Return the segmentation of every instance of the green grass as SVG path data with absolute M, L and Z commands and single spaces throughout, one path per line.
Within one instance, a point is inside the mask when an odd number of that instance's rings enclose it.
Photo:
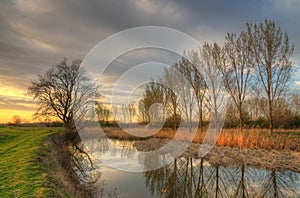
M 60 132 L 61 128 L 14 127 L 2 127 L 0 130 L 0 197 L 47 197 L 51 190 L 46 184 L 47 176 L 47 167 L 42 167 L 41 163 L 38 159 L 38 155 L 43 148 L 43 144 L 47 136 Z

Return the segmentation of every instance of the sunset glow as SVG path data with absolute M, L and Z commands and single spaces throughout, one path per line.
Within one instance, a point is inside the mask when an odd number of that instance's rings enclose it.
M 195 2 L 192 6 L 179 1 L 167 2 L 138 1 L 111 3 L 100 3 L 84 5 L 81 3 L 69 5 L 60 1 L 29 1 L 17 0 L 1 2 L 1 15 L 3 23 L 0 24 L 1 28 L 0 91 L 0 123 L 10 122 L 13 115 L 20 115 L 24 120 L 32 121 L 32 114 L 38 109 L 31 96 L 26 96 L 26 87 L 38 74 L 42 74 L 65 57 L 71 60 L 75 58 L 84 58 L 93 47 L 107 37 L 128 28 L 142 26 L 162 26 L 177 29 L 195 38 L 200 42 L 213 42 L 218 41 L 223 42 L 226 31 L 237 32 L 243 28 L 246 22 L 263 21 L 266 17 L 276 20 L 282 29 L 288 33 L 295 46 L 293 58 L 295 64 L 299 69 L 300 61 L 300 51 L 298 47 L 300 42 L 298 33 L 299 21 L 286 20 L 298 18 L 299 5 L 292 1 L 274 1 L 267 6 L 261 2 L 252 3 L 248 2 L 238 3 L 228 8 L 229 12 L 224 15 L 224 8 L 228 6 L 226 2 L 210 3 Z M 300 86 L 300 73 L 298 68 L 293 86 L 297 88 Z M 140 55 L 136 52 L 130 61 L 135 60 L 139 63 Z M 114 11 L 116 20 L 110 21 L 112 7 Z M 126 12 L 135 14 L 124 18 Z M 161 12 L 158 8 L 162 7 L 168 8 Z M 63 12 L 56 8 L 66 8 Z M 91 8 L 91 12 L 81 8 Z M 241 12 L 234 12 L 238 8 Z M 120 62 L 121 66 L 126 63 Z M 81 13 L 79 17 L 77 10 Z
M 0 123 L 7 123 L 12 121 L 12 117 L 15 115 L 19 115 L 22 119 L 23 122 L 32 122 L 32 116 L 35 112 L 37 108 L 32 98 L 33 97 L 28 96 L 25 94 L 26 90 L 25 89 L 23 90 L 19 88 L 9 87 L 5 87 L 1 86 L 0 89 Z

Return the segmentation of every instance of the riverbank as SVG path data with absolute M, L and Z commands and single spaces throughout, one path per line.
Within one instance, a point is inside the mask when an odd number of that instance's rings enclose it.
M 74 172 L 71 168 L 71 153 L 63 144 L 64 138 L 62 134 L 63 129 L 58 127 L 0 127 L 0 134 L 0 197 L 91 197 L 91 186 L 80 183 Z
M 241 133 L 239 129 L 223 129 L 218 138 L 215 146 L 226 147 L 240 148 L 259 149 L 269 150 L 288 151 L 293 151 L 300 152 L 300 130 L 275 130 L 271 136 L 268 135 L 268 130 L 264 129 L 244 129 Z M 134 135 L 125 132 L 119 128 L 114 128 L 106 127 L 102 129 L 109 138 L 117 139 L 132 140 L 145 140 L 150 138 L 167 139 L 174 139 L 177 132 L 176 130 L 168 129 L 162 129 L 154 134 L 147 135 L 147 132 L 142 132 L 141 129 L 129 129 L 134 132 Z M 206 135 L 206 130 L 200 131 L 199 129 L 192 139 L 192 143 L 202 143 Z M 185 141 L 187 136 L 183 134 L 184 135 L 177 135 L 175 139 Z
M 48 136 L 59 133 L 61 129 L 55 128 L 23 127 L 1 127 L 0 130 L 0 181 L 0 197 L 49 197 L 52 193 L 52 189 L 47 185 L 48 179 L 48 167 L 45 167 L 41 159 L 45 153 L 45 147 L 43 146 Z
M 244 164 L 260 168 L 272 169 L 277 170 L 291 170 L 300 173 L 300 152 L 294 151 L 288 151 L 284 150 L 280 151 L 276 150 L 256 149 L 243 148 L 229 147 L 228 146 L 222 147 L 218 146 L 214 146 L 212 150 L 203 157 L 212 165 L 231 166 Z M 133 145 L 140 151 L 150 151 L 155 150 L 167 144 L 170 140 L 166 139 L 150 138 L 152 139 L 136 141 Z M 181 155 L 184 157 L 188 157 L 199 158 L 198 154 L 201 144 L 197 143 L 192 143 L 186 151 Z M 173 148 L 175 150 L 179 148 Z
M 214 147 L 204 158 L 212 164 L 225 166 L 237 164 L 238 165 L 243 164 L 263 168 L 281 170 L 291 170 L 300 173 L 300 130 L 275 130 L 271 136 L 268 135 L 268 130 L 250 129 L 245 129 L 241 132 L 237 129 L 223 129 Z M 168 143 L 172 139 L 175 137 L 176 131 L 169 129 L 162 129 L 155 134 L 148 137 L 144 134 L 138 137 L 131 135 L 118 128 L 104 128 L 104 131 L 109 138 L 119 139 L 136 140 L 135 145 L 138 150 L 148 151 L 157 149 Z M 184 157 L 190 157 L 199 158 L 198 153 L 202 142 L 206 134 L 205 132 L 198 131 L 194 137 L 191 145 L 183 154 Z M 175 138 L 179 141 L 186 141 L 185 136 L 178 136 Z

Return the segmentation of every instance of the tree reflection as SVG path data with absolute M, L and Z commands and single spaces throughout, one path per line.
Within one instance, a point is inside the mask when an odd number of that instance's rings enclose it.
M 297 187 L 297 182 L 299 183 L 299 176 L 290 171 L 279 171 L 273 170 L 268 173 L 267 180 L 266 184 L 263 189 L 264 193 L 263 192 L 263 197 L 272 197 L 276 198 L 283 197 L 300 197 L 299 186 L 299 184 Z
M 189 157 L 186 158 L 182 157 L 175 160 L 171 163 L 159 169 L 144 172 L 145 184 L 151 195 L 155 197 L 189 197 L 193 198 L 228 197 L 244 198 L 253 197 L 275 198 L 280 197 L 300 197 L 300 174 L 291 171 L 271 170 L 261 169 L 248 166 L 242 163 L 237 166 L 226 166 L 217 163 L 211 164 L 203 158 L 196 159 Z M 89 141 L 89 148 L 95 152 L 104 155 L 109 152 L 112 156 L 117 155 L 127 159 L 134 157 L 134 151 L 133 142 L 114 140 L 112 145 L 108 140 L 99 140 Z M 167 155 L 158 155 L 154 153 L 151 155 L 138 155 L 138 163 L 142 164 L 148 170 L 152 168 L 153 163 L 161 163 L 169 159 Z M 84 159 L 94 160 L 86 157 Z
M 244 198 L 249 197 L 249 195 L 246 184 L 245 179 L 246 181 L 245 174 L 245 164 L 242 164 L 240 168 L 241 171 L 240 172 L 241 176 L 240 174 L 240 179 L 237 185 L 237 187 L 235 192 L 234 197 L 240 197 Z
M 210 164 L 203 159 L 183 158 L 175 159 L 173 163 L 159 169 L 145 172 L 144 174 L 147 188 L 148 188 L 152 196 L 163 197 L 193 197 L 197 198 L 208 197 L 241 197 L 245 198 L 252 197 L 300 197 L 299 190 L 300 185 L 299 182 L 299 174 L 291 171 L 283 171 L 273 170 L 257 169 L 243 165 L 236 167 L 226 167 L 219 164 Z

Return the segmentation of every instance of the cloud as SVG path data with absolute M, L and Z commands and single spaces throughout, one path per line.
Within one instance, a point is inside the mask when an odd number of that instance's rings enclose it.
M 266 18 L 274 19 L 289 35 L 291 40 L 295 45 L 294 61 L 300 66 L 300 20 L 300 4 L 298 0 L 269 0 L 265 1 L 257 0 L 248 1 L 234 0 L 189 0 L 185 1 L 179 0 L 166 0 L 162 1 L 154 0 L 118 0 L 100 1 L 92 0 L 86 1 L 72 0 L 8 0 L 0 2 L 0 88 L 15 90 L 24 90 L 29 82 L 38 74 L 44 73 L 49 67 L 56 64 L 66 57 L 70 59 L 77 58 L 83 58 L 94 46 L 107 37 L 120 31 L 139 26 L 163 26 L 177 29 L 190 35 L 202 42 L 223 42 L 226 32 L 237 32 L 244 28 L 247 21 L 259 22 Z M 143 56 L 137 56 L 130 59 L 120 59 L 119 61 L 139 62 L 133 59 L 143 60 Z M 120 67 L 127 64 L 119 62 Z
M 150 48 L 144 48 L 130 51 L 120 56 L 107 67 L 103 75 L 100 79 L 101 85 L 100 92 L 102 96 L 101 101 L 106 104 L 110 104 L 111 100 L 112 91 L 114 90 L 114 99 L 113 103 L 117 103 L 120 104 L 125 103 L 129 100 L 126 96 L 130 95 L 130 99 L 135 101 L 141 98 L 142 93 L 144 90 L 144 88 L 140 89 L 138 88 L 144 85 L 146 80 L 152 80 L 149 78 L 156 80 L 163 75 L 163 70 L 153 69 L 158 67 L 156 63 L 164 63 L 166 67 L 167 67 L 177 62 L 182 57 L 171 52 L 165 50 Z M 145 67 L 145 62 L 149 65 Z M 96 60 L 94 64 L 98 65 Z M 138 69 L 144 67 L 144 69 Z
M 26 99 L 14 99 L 14 97 L 10 97 L 2 96 L 0 94 L 0 108 L 2 111 L 5 110 L 12 110 L 29 111 L 35 111 L 37 108 L 36 104 L 34 101 Z
M 165 26 L 177 29 L 192 35 L 202 42 L 207 41 L 211 42 L 216 41 L 223 41 L 225 33 L 229 31 L 238 31 L 243 28 L 245 23 L 250 20 L 255 21 L 261 20 L 268 15 L 272 17 L 284 18 L 284 24 L 289 23 L 284 13 L 288 14 L 298 6 L 297 1 L 290 0 L 283 3 L 279 0 L 270 2 L 267 4 L 257 0 L 251 1 L 242 1 L 236 0 L 222 1 L 218 0 L 212 1 L 207 0 L 197 1 L 167 1 L 147 0 L 137 1 L 133 0 L 121 1 L 114 0 L 108 1 L 93 1 L 83 2 L 79 0 L 71 1 L 47 0 L 43 1 L 33 0 L 17 0 L 15 1 L 5 1 L 1 2 L 0 15 L 1 38 L 0 53 L 1 58 L 0 67 L 0 71 L 9 67 L 11 71 L 18 71 L 24 74 L 35 73 L 42 73 L 50 66 L 55 64 L 65 57 L 72 58 L 79 57 L 83 58 L 93 46 L 108 36 L 119 31 L 138 26 L 150 25 Z M 299 34 L 299 28 L 291 24 L 286 28 L 290 30 L 291 40 L 295 40 L 298 45 L 298 39 L 295 35 Z M 298 19 L 298 12 L 293 12 L 294 20 Z M 297 47 L 295 57 L 299 58 Z

